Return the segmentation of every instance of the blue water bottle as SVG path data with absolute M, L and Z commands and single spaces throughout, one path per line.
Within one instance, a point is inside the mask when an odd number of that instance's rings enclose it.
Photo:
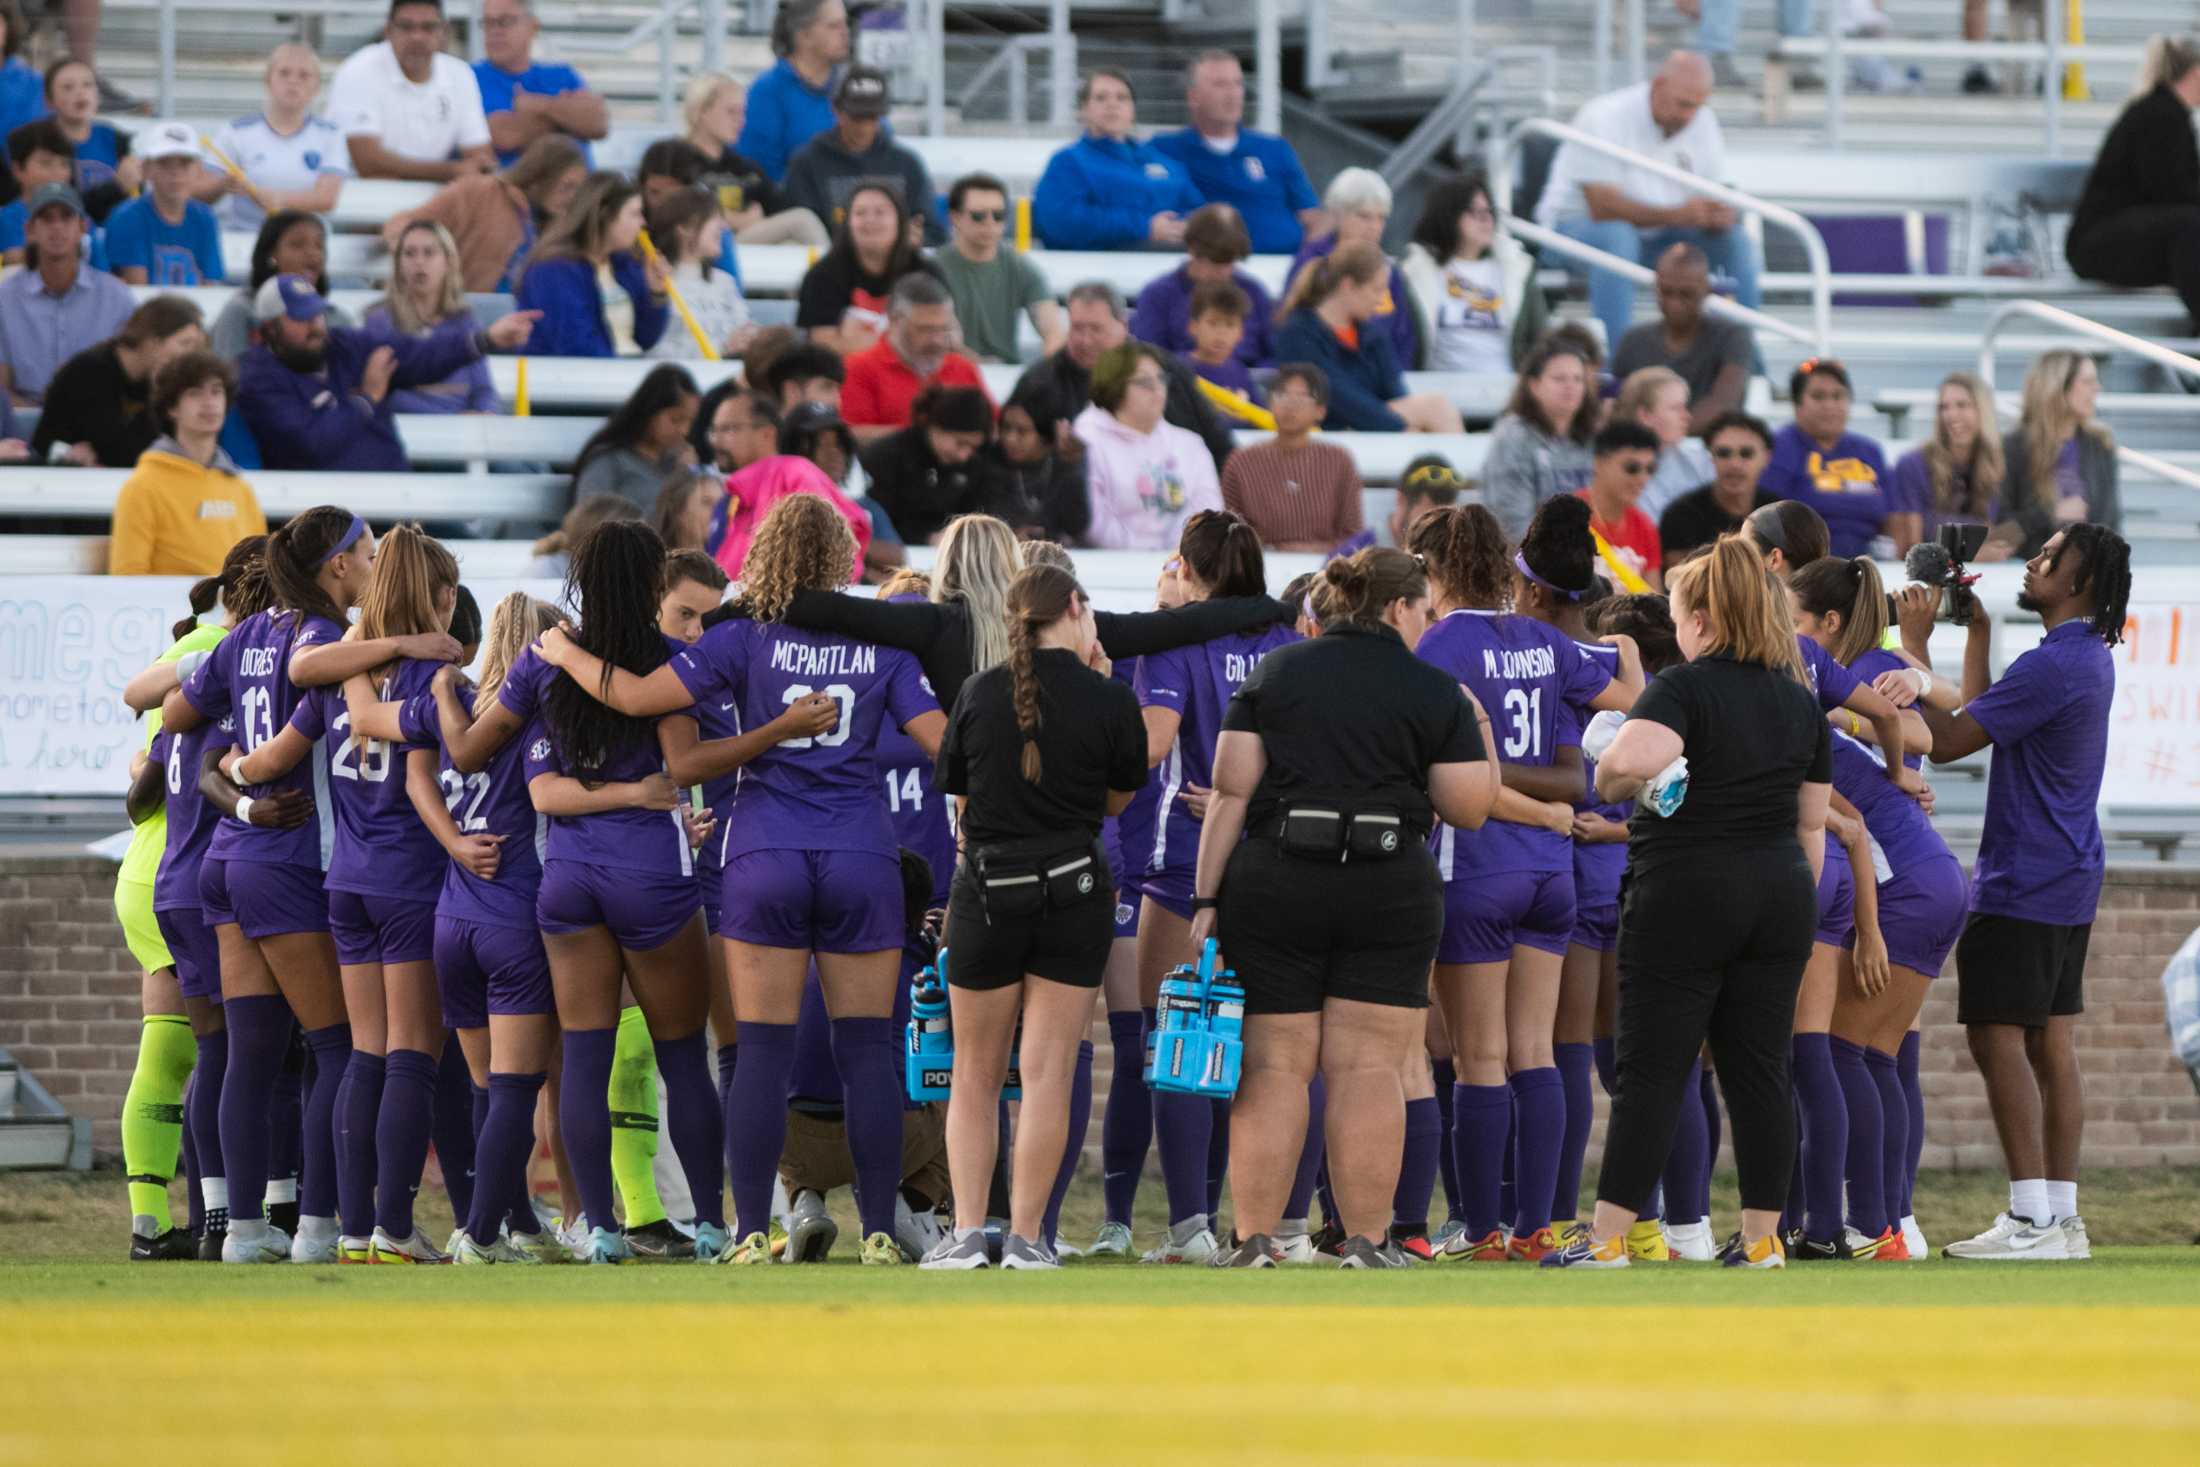
M 1206 1058 L 1198 1077 L 1198 1092 L 1217 1098 L 1233 1098 L 1240 1081 L 1243 1050 L 1244 988 L 1235 981 L 1234 969 L 1213 973 L 1205 999 L 1204 1014 L 1208 1040 Z M 1211 967 L 1212 952 L 1207 955 Z
M 934 965 L 919 972 L 912 981 L 911 1010 L 908 1023 L 905 1063 L 906 1088 L 912 1102 L 944 1101 L 949 1096 L 954 1046 L 947 993 L 943 977 L 948 952 L 942 947 Z
M 1235 1093 L 1241 1072 L 1244 993 L 1231 970 L 1217 971 L 1217 944 L 1210 938 L 1204 945 L 1197 968 L 1183 964 L 1163 979 L 1158 999 L 1155 1041 L 1147 1075 L 1149 1089 L 1227 1099 Z

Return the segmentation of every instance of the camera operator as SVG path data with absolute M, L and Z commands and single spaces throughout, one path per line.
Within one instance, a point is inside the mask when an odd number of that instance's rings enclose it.
M 2105 866 L 2096 806 L 2103 778 L 2114 674 L 2110 648 L 2120 641 L 2131 583 L 2129 545 L 2111 529 L 2079 522 L 2056 533 L 2027 565 L 2018 605 L 2041 616 L 2047 631 L 2040 644 L 2010 663 L 1998 684 L 1990 678 L 1991 617 L 1980 613 L 1969 618 L 1960 711 L 1947 713 L 1926 699 L 1917 704 L 1933 733 L 1932 758 L 1946 764 L 1994 745 L 1984 826 L 1971 887 L 1971 916 L 1957 947 L 1958 1015 L 1984 1082 L 2011 1179 L 2009 1207 L 1986 1232 L 1943 1249 L 1950 1259 L 2059 1260 L 2091 1256 L 2076 1202 L 2076 1180 L 2083 1121 L 2081 1084 L 2074 1041 L 2088 941 Z M 1930 624 L 1914 614 L 1902 617 L 1904 649 L 1922 663 Z

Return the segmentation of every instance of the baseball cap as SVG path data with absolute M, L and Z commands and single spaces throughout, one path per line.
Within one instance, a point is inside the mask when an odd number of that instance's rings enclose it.
M 185 156 L 199 159 L 202 155 L 197 134 L 188 124 L 178 121 L 162 121 L 138 132 L 131 141 L 131 151 L 148 162 L 168 157 Z
M 44 208 L 57 204 L 68 208 L 81 218 L 88 217 L 80 196 L 74 188 L 65 183 L 47 183 L 34 190 L 26 201 L 26 219 L 35 219 Z
M 849 68 L 834 96 L 834 106 L 852 117 L 863 118 L 883 117 L 889 109 L 890 99 L 888 80 L 884 72 L 874 67 L 858 65 Z
M 282 317 L 301 322 L 310 321 L 324 314 L 328 307 L 312 282 L 301 276 L 286 274 L 272 277 L 259 288 L 254 301 L 254 320 L 267 323 Z

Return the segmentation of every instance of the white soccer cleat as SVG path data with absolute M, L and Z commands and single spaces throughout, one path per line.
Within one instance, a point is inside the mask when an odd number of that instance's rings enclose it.
M 1943 1256 L 1950 1259 L 1994 1261 L 2067 1261 L 2070 1257 L 2063 1228 L 2053 1223 L 2041 1226 L 2005 1213 L 1997 1216 L 1993 1226 L 1973 1238 L 1949 1244 L 1943 1250 Z
M 2074 1214 L 2058 1220 L 2058 1226 L 2063 1236 L 2066 1257 L 2071 1260 L 2089 1260 L 2091 1256 L 2089 1235 L 2082 1216 Z
M 1141 1262 L 1167 1265 L 1204 1264 L 1217 1252 L 1216 1236 L 1208 1225 L 1205 1216 L 1201 1215 L 1172 1227 L 1168 1239 L 1142 1256 Z
M 1911 1261 L 1926 1261 L 1931 1255 L 1930 1247 L 1914 1216 L 1906 1215 L 1900 1221 L 1900 1227 Z
M 460 1266 L 488 1266 L 504 1261 L 494 1245 L 486 1246 L 476 1243 L 462 1227 L 451 1234 L 447 1247 L 451 1263 Z
M 556 1241 L 563 1247 L 574 1262 L 585 1263 L 590 1262 L 592 1232 L 585 1214 L 579 1214 L 572 1222 L 559 1228 L 556 1233 Z
M 1707 1263 L 1715 1261 L 1719 1252 L 1709 1219 L 1701 1219 L 1693 1223 L 1665 1224 L 1665 1231 L 1669 1252 L 1674 1260 Z
M 332 1264 L 344 1261 L 341 1237 L 335 1220 L 307 1216 L 300 1218 L 296 1233 L 290 1242 L 288 1261 L 301 1264 Z
M 279 1229 L 262 1222 L 256 1234 L 246 1234 L 245 1226 L 233 1222 L 222 1244 L 221 1261 L 226 1264 L 272 1264 L 291 1261 L 293 1240 Z
M 1115 1222 L 1103 1222 L 1092 1245 L 1085 1251 L 1089 1257 L 1126 1257 L 1131 1253 L 1133 1245 L 1131 1228 L 1126 1224 Z
M 451 1263 L 450 1257 L 436 1247 L 417 1227 L 406 1237 L 396 1238 L 378 1226 L 372 1234 L 370 1246 L 371 1260 L 376 1265 L 430 1265 Z

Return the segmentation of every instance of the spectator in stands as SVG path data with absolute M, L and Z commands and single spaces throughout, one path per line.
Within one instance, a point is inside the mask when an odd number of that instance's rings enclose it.
M 1655 523 L 1667 505 L 1713 478 L 1713 462 L 1702 443 L 1691 437 L 1688 386 L 1675 372 L 1655 366 L 1639 369 L 1625 378 L 1610 415 L 1611 422 L 1635 422 L 1653 431 L 1659 439 L 1659 459 L 1648 482 L 1642 489 L 1637 506 Z
M 1035 423 L 1074 424 L 1090 400 L 1092 373 L 1102 354 L 1128 340 L 1126 304 L 1114 287 L 1103 281 L 1089 281 L 1072 288 L 1067 297 L 1068 328 L 1064 348 L 1027 369 L 1017 383 L 1010 400 L 1025 402 Z M 1198 434 L 1216 463 L 1225 462 L 1235 446 L 1229 427 L 1201 393 L 1196 376 L 1181 361 L 1164 353 L 1162 359 L 1168 387 L 1164 416 L 1171 424 Z
M 885 509 L 898 536 L 906 543 L 934 544 L 950 519 L 982 509 L 983 469 L 977 457 L 992 435 L 993 405 L 981 389 L 940 383 L 924 387 L 911 405 L 909 427 L 872 439 L 860 452 L 868 483 L 867 496 Z
M 394 277 L 389 295 L 365 314 L 363 334 L 377 341 L 422 340 L 472 320 L 473 313 L 462 290 L 457 248 L 449 233 L 439 224 L 423 221 L 410 225 L 399 238 L 394 253 Z M 505 408 L 484 359 L 476 357 L 445 379 L 390 390 L 390 409 L 397 414 L 502 413 Z
M 513 165 L 496 174 L 470 174 L 443 186 L 421 207 L 397 214 L 382 228 L 383 239 L 391 247 L 412 224 L 425 222 L 440 225 L 450 233 L 459 249 L 463 287 L 467 292 L 504 294 L 515 291 L 522 268 L 544 231 L 567 212 L 589 174 L 578 144 L 558 134 L 536 139 Z
M 1178 162 L 1133 136 L 1137 108 L 1129 77 L 1115 68 L 1098 68 L 1085 75 L 1078 98 L 1083 137 L 1051 156 L 1033 194 L 1033 225 L 1049 249 L 1119 250 L 1183 244 L 1187 217 L 1203 202 Z
M 1319 365 L 1329 379 L 1330 399 L 1324 426 L 1332 430 L 1460 433 L 1464 429 L 1457 408 L 1439 393 L 1408 393 L 1389 335 L 1374 322 L 1387 293 L 1386 279 L 1391 267 L 1375 244 L 1355 243 L 1311 260 L 1295 281 L 1282 306 L 1284 321 L 1274 347 L 1280 358 Z
M 860 182 L 847 199 L 846 216 L 836 228 L 833 247 L 806 272 L 799 287 L 796 326 L 809 332 L 811 340 L 844 355 L 853 355 L 875 344 L 887 326 L 887 298 L 903 278 L 919 271 L 938 279 L 938 272 L 913 241 L 901 192 L 888 180 Z
M 1580 242 L 1630 261 L 1653 262 L 1671 242 L 1684 240 L 1698 246 L 1716 268 L 1732 279 L 1737 300 L 1753 309 L 1760 304 L 1758 253 L 1730 208 L 1677 183 L 1577 145 L 1560 144 L 1538 206 L 1537 221 Z M 1591 99 L 1575 114 L 1575 129 L 1712 182 L 1723 181 L 1726 163 L 1723 135 L 1709 103 L 1711 69 L 1699 54 L 1676 50 L 1653 79 Z M 1635 286 L 1622 275 L 1591 267 L 1588 272 L 1592 311 L 1603 324 L 1608 344 L 1620 342 L 1631 324 Z
M 1076 419 L 1072 430 L 1085 447 L 1092 520 L 1085 540 L 1097 548 L 1159 550 L 1176 546 L 1185 520 L 1201 510 L 1223 507 L 1214 460 L 1198 435 L 1167 422 L 1164 416 L 1168 385 L 1165 354 L 1145 343 L 1127 341 L 1102 354 L 1092 372 L 1091 403 Z
M 647 351 L 667 329 L 670 315 L 662 266 L 633 253 L 644 222 L 640 192 L 616 173 L 595 173 L 588 176 L 565 212 L 544 233 L 522 269 L 515 296 L 520 308 L 538 313 L 542 323 L 531 343 L 533 353 L 552 356 L 607 357 L 619 355 L 627 323 L 635 349 Z M 600 280 L 607 269 L 631 309 L 614 322 Z
M 27 199 L 48 185 L 71 185 L 76 173 L 72 146 L 57 121 L 48 116 L 19 126 L 6 137 L 11 172 L 19 196 L 0 208 L 0 261 L 11 266 L 23 263 L 28 219 Z M 103 272 L 107 267 L 104 245 L 90 222 L 89 208 L 78 195 L 85 212 L 84 251 L 89 264 Z
M 1034 399 L 1013 400 L 1000 410 L 997 436 L 981 453 L 984 511 L 1004 520 L 1020 537 L 1070 543 L 1083 536 L 1090 523 L 1091 505 L 1086 483 L 1083 446 L 1058 419 L 1040 416 L 1045 409 Z
M 702 73 L 692 79 L 685 94 L 683 116 L 687 129 L 685 140 L 707 161 L 702 184 L 714 193 L 739 244 L 795 244 L 821 250 L 829 245 L 830 235 L 822 222 L 807 210 L 790 206 L 769 171 L 735 149 L 746 117 L 745 92 L 739 80 L 722 73 Z
M 115 336 L 78 352 L 54 372 L 47 385 L 44 407 L 30 444 L 38 462 L 50 462 L 55 444 L 64 446 L 60 463 L 130 469 L 160 431 L 150 407 L 150 386 L 155 371 L 170 360 L 208 345 L 199 309 L 184 296 L 157 296 L 132 310 Z
M 838 354 L 816 343 L 797 341 L 772 358 L 755 380 L 761 389 L 774 396 L 782 419 L 796 408 L 807 403 L 820 403 L 839 412 L 846 371 L 845 362 Z
M 2200 107 L 2200 38 L 2157 35 L 2148 42 L 2137 95 L 2124 108 L 2104 138 L 2070 221 L 2064 251 L 2072 270 L 2081 278 L 2121 287 L 2171 286 L 2180 297 L 2196 332 L 2200 332 L 2200 145 L 2195 142 L 2193 112 Z
M 322 87 L 322 67 L 312 47 L 299 40 L 278 44 L 270 53 L 264 77 L 265 94 L 262 111 L 224 123 L 210 139 L 219 157 L 210 158 L 195 193 L 200 200 L 214 207 L 224 227 L 255 231 L 270 211 L 297 210 L 323 214 L 336 207 L 343 182 L 352 172 L 345 136 L 333 120 L 309 112 Z M 242 183 L 221 164 L 224 158 L 244 175 Z
M 783 0 L 773 16 L 770 43 L 778 59 L 750 88 L 745 119 L 736 145 L 740 153 L 755 161 L 775 183 L 784 179 L 792 156 L 812 138 L 835 125 L 831 97 L 835 70 L 845 62 L 850 50 L 849 22 L 843 0 Z
M 515 350 L 526 343 L 535 316 L 527 311 L 501 317 L 485 330 L 475 329 L 471 317 L 449 323 L 429 338 L 373 338 L 356 329 L 329 326 L 326 302 L 305 276 L 275 275 L 260 288 L 255 303 L 260 340 L 240 362 L 238 405 L 269 470 L 293 469 L 404 472 L 410 467 L 392 416 L 391 388 L 443 381 L 490 349 Z
M 671 473 L 662 483 L 649 518 L 668 552 L 704 549 L 719 505 L 726 496 L 721 475 L 714 470 L 686 466 Z
M 1470 485 L 1446 459 L 1436 454 L 1424 454 L 1410 460 L 1403 473 L 1386 526 L 1392 545 L 1403 546 L 1409 542 L 1412 529 L 1424 517 L 1435 510 L 1452 506 Z
M 723 476 L 731 474 L 777 452 L 780 413 L 777 401 L 762 391 L 736 387 L 721 397 L 710 412 L 707 427 L 708 460 Z
M 1847 430 L 1854 396 L 1846 367 L 1830 358 L 1811 358 L 1794 369 L 1789 386 L 1795 421 L 1775 434 L 1771 459 L 1761 483 L 1778 498 L 1802 501 L 1827 523 L 1831 553 L 1844 558 L 1864 554 L 1884 528 L 1888 510 L 1886 470 L 1878 443 Z
M 105 0 L 48 0 L 43 8 L 49 17 L 59 18 L 69 57 L 96 73 Z M 112 82 L 107 76 L 101 74 L 96 77 L 96 96 L 99 110 L 113 113 L 143 113 L 150 110 L 148 105 Z
M 152 417 L 167 428 L 141 456 L 120 490 L 113 510 L 108 572 L 117 575 L 205 576 L 218 573 L 230 549 L 246 537 L 266 534 L 267 525 L 255 495 L 218 443 L 237 382 L 232 365 L 210 351 L 197 350 L 170 359 L 154 375 L 151 399 Z
M 234 365 L 252 345 L 258 322 L 256 302 L 259 290 L 275 275 L 296 275 L 313 282 L 315 290 L 326 300 L 331 289 L 326 274 L 327 226 L 319 215 L 287 209 L 264 219 L 254 242 L 248 284 L 236 291 L 217 316 L 210 333 L 211 349 Z M 329 325 L 348 327 L 357 324 L 342 307 L 328 304 Z
M 1254 252 L 1279 255 L 1297 251 L 1306 236 L 1324 231 L 1328 221 L 1294 149 L 1284 137 L 1244 130 L 1245 80 L 1239 60 L 1228 51 L 1210 49 L 1197 54 L 1186 70 L 1186 96 L 1190 125 L 1182 130 L 1156 135 L 1151 146 L 1179 165 L 1204 203 L 1232 206 L 1242 218 Z
M 671 193 L 648 211 L 650 235 L 668 270 L 671 286 L 686 307 L 686 314 L 676 325 L 670 324 L 645 356 L 671 360 L 702 360 L 705 341 L 722 357 L 736 357 L 746 348 L 758 329 L 735 278 L 718 266 L 719 249 L 727 230 L 716 197 L 697 187 Z
M 668 476 L 693 467 L 696 459 L 687 438 L 698 409 L 700 395 L 694 380 L 683 367 L 663 363 L 646 374 L 629 397 L 588 440 L 577 459 L 572 480 L 575 502 L 597 494 L 618 494 L 648 512 Z
M 858 461 L 856 439 L 835 408 L 824 402 L 813 401 L 798 404 L 783 415 L 779 436 L 779 453 L 808 460 L 823 471 L 836 487 L 845 485 Z
M 509 167 L 535 139 L 557 133 L 579 141 L 584 161 L 593 161 L 586 143 L 607 137 L 610 117 L 604 97 L 589 89 L 579 73 L 567 65 L 537 61 L 533 51 L 541 26 L 532 12 L 532 0 L 481 0 L 476 10 L 483 56 L 472 65 L 493 150 L 500 166 Z
M 1233 282 L 1203 282 L 1191 293 L 1189 332 L 1193 344 L 1182 360 L 1204 381 L 1238 395 L 1254 406 L 1265 406 L 1265 399 L 1249 368 L 1236 352 L 1247 332 L 1252 306 L 1244 291 Z
M 136 193 L 142 180 L 142 165 L 131 153 L 131 136 L 110 124 L 96 119 L 100 106 L 100 84 L 90 63 L 72 57 L 49 65 L 45 74 L 44 95 L 52 116 L 69 140 L 75 157 L 75 184 L 93 220 L 102 222 L 113 207 Z
M 1749 79 L 1737 68 L 1733 56 L 1739 35 L 1741 0 L 1676 0 L 1676 9 L 1698 22 L 1693 47 L 1708 61 L 1712 86 L 1740 90 L 1750 87 Z M 1812 0 L 1778 0 L 1773 17 L 1777 35 L 1783 38 L 1812 36 L 1814 29 L 1811 13 Z M 1807 64 L 1789 66 L 1789 86 L 1797 91 L 1818 89 L 1825 83 L 1816 71 Z M 1965 0 L 1966 6 L 1976 3 L 1983 12 L 1985 0 Z M 1828 0 L 1828 3 L 1851 3 L 1851 0 Z
M 359 50 L 341 64 L 331 85 L 328 113 L 345 134 L 353 168 L 359 177 L 441 182 L 497 168 L 479 85 L 470 66 L 444 51 L 448 33 L 441 0 L 391 0 L 383 40 Z
M 65 362 L 116 334 L 132 314 L 134 303 L 130 289 L 108 273 L 94 269 L 82 259 L 82 243 L 87 223 L 80 198 L 66 183 L 49 183 L 32 192 L 25 202 L 29 219 L 26 267 L 0 278 L 0 387 L 17 402 L 32 406 L 44 400 L 49 384 Z
M 1312 437 L 1329 409 L 1329 383 L 1320 368 L 1303 362 L 1280 366 L 1270 386 L 1269 405 L 1277 423 L 1274 439 L 1235 452 L 1221 472 L 1221 493 L 1224 506 L 1251 522 L 1263 544 L 1272 549 L 1327 554 L 1363 530 L 1362 479 L 1350 453 Z
M 1687 241 L 1675 241 L 1659 256 L 1654 273 L 1658 319 L 1634 325 L 1618 340 L 1611 357 L 1613 374 L 1623 380 L 1645 367 L 1664 367 L 1676 372 L 1689 388 L 1689 431 L 1700 433 L 1711 420 L 1742 407 L 1755 348 L 1750 330 L 1737 320 L 1703 310 L 1711 294 L 1708 260 L 1701 249 Z
M 790 205 L 806 209 L 828 225 L 837 225 L 845 214 L 854 189 L 885 183 L 898 191 L 908 214 L 905 224 L 913 244 L 941 243 L 946 237 L 935 216 L 936 202 L 928 170 L 915 152 L 894 141 L 884 122 L 891 105 L 886 74 L 878 69 L 861 65 L 849 68 L 835 92 L 833 128 L 808 140 L 789 162 L 782 189 Z
M 1658 524 L 1663 566 L 1667 572 L 1722 535 L 1739 529 L 1746 517 L 1758 507 L 1778 502 L 1778 498 L 1758 482 L 1772 452 L 1772 431 L 1760 419 L 1736 409 L 1712 421 L 1703 434 L 1713 466 L 1712 481 L 1677 498 L 1665 507 Z
M 951 292 L 966 347 L 981 361 L 1014 362 L 1023 359 L 1018 343 L 1019 321 L 1026 316 L 1040 338 L 1042 355 L 1059 349 L 1064 337 L 1059 308 L 1044 276 L 1022 252 L 1002 244 L 1011 205 L 1006 185 L 990 174 L 974 173 L 954 181 L 948 196 L 950 247 L 935 252 L 932 260 Z
M 881 341 L 846 358 L 846 377 L 841 396 L 841 412 L 860 443 L 910 425 L 913 401 L 923 388 L 936 384 L 973 388 L 991 405 L 978 365 L 969 357 L 953 349 L 958 338 L 954 306 L 946 286 L 934 275 L 913 272 L 896 283 L 888 302 L 889 328 Z
M 142 132 L 135 146 L 145 161 L 146 192 L 115 209 L 106 220 L 105 237 L 110 268 L 128 284 L 187 287 L 224 279 L 219 226 L 211 210 L 191 196 L 201 174 L 201 155 L 197 136 L 186 123 L 160 122 Z
M 1429 370 L 1487 375 L 1511 375 L 1549 324 L 1548 304 L 1535 279 L 1534 262 L 1518 244 L 1499 230 L 1486 179 L 1479 170 L 1443 180 L 1431 189 L 1399 269 L 1415 306 Z
M 1546 336 L 1524 362 L 1513 393 L 1490 438 L 1483 466 L 1484 499 L 1510 540 L 1517 542 L 1542 502 L 1580 489 L 1588 483 L 1592 470 L 1589 445 L 1599 419 L 1599 403 L 1588 387 L 1593 369 L 1579 346 L 1555 332 Z
M 1230 284 L 1242 292 L 1248 303 L 1244 329 L 1233 357 L 1247 368 L 1266 366 L 1275 360 L 1270 335 L 1277 313 L 1271 296 L 1252 274 L 1237 268 L 1254 250 L 1243 217 L 1230 204 L 1208 204 L 1195 211 L 1185 222 L 1183 264 L 1149 282 L 1139 293 L 1128 328 L 1132 336 L 1181 357 L 1193 351 L 1191 298 L 1197 287 L 1207 284 Z
M 48 111 L 42 78 L 23 56 L 29 36 L 20 5 L 14 0 L 0 0 L 0 137 L 4 137 L 23 124 L 45 117 Z
M 1993 393 L 1975 373 L 1960 371 L 1949 374 L 1938 387 L 1933 433 L 1925 444 L 1904 454 L 1895 466 L 1889 491 L 1888 531 L 1899 555 L 1920 541 L 1935 538 L 1941 524 L 1975 524 L 1993 527 L 1973 563 L 2007 560 L 2022 542 L 2021 527 L 2000 515 L 2006 472 L 2001 432 L 1996 419 Z
M 632 500 L 617 495 L 601 494 L 581 499 L 568 510 L 558 528 L 532 546 L 533 558 L 527 571 L 528 577 L 563 581 L 569 571 L 572 552 L 603 524 L 611 522 L 639 522 L 644 515 Z
M 1663 556 L 1657 524 L 1637 503 L 1656 463 L 1660 445 L 1656 432 L 1637 422 L 1617 417 L 1597 433 L 1592 443 L 1593 463 L 1591 482 L 1576 493 L 1592 507 L 1591 531 L 1608 547 L 1616 560 L 1655 591 L 1661 589 Z
M 2097 367 L 2090 354 L 2060 348 L 2039 354 L 2024 380 L 2020 420 L 2001 440 L 2006 471 L 2002 513 L 2016 522 L 2023 535 L 2016 555 L 2029 560 L 2061 527 L 2084 520 L 2121 532 L 2121 512 L 2117 454 L 2113 436 L 2096 415 L 2100 386 Z
M 835 478 L 805 453 L 792 451 L 806 446 L 814 452 L 820 440 L 836 445 L 845 441 L 845 427 L 823 405 L 810 405 L 796 415 L 804 421 L 787 425 L 786 448 L 749 465 L 728 479 L 722 507 L 722 528 L 714 519 L 715 557 L 729 575 L 737 577 L 756 532 L 772 506 L 791 494 L 810 493 L 827 499 L 848 524 L 857 541 L 859 567 L 871 541 L 873 520 L 840 488 Z
M 1308 240 L 1294 257 L 1290 285 L 1295 286 L 1311 267 L 1312 262 L 1350 244 L 1365 244 L 1380 250 L 1393 204 L 1389 185 L 1373 170 L 1355 167 L 1341 170 L 1330 183 L 1323 200 L 1333 226 L 1329 233 Z M 1376 327 L 1389 335 L 1393 359 L 1401 372 L 1417 368 L 1422 358 L 1417 305 L 1401 270 L 1392 264 L 1376 313 Z

